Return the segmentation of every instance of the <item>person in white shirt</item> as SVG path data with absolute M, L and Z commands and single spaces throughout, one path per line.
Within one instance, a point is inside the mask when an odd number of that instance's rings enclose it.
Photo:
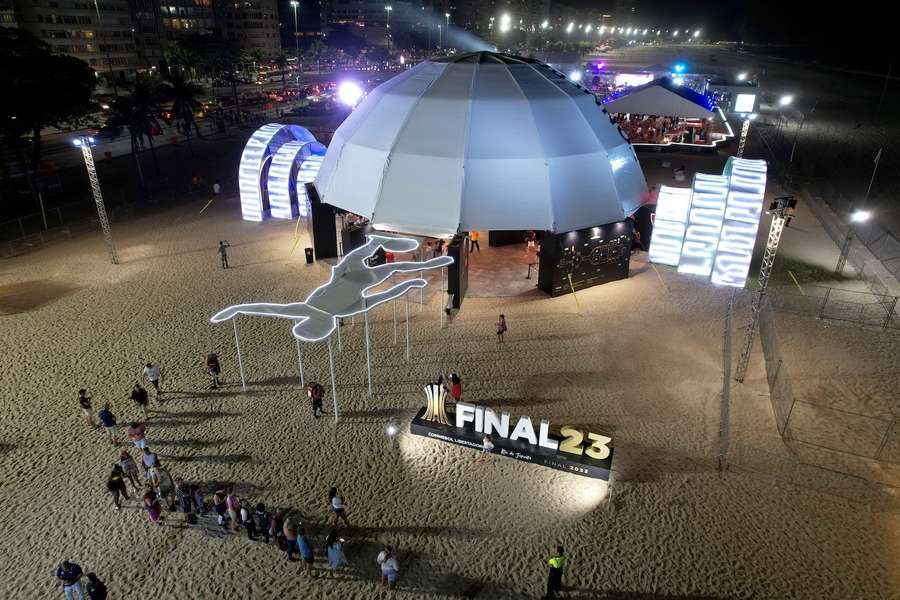
M 334 519 L 334 526 L 337 526 L 339 519 L 343 521 L 346 527 L 350 527 L 350 525 L 346 515 L 346 506 L 342 497 L 337 492 L 337 487 L 330 487 L 329 494 L 330 510 L 332 511 Z
M 149 362 L 147 362 L 143 370 L 143 374 L 155 389 L 158 399 L 160 394 L 160 366 Z
M 491 461 L 491 454 L 495 446 L 494 445 L 489 435 L 485 435 L 483 438 L 483 446 L 481 454 L 475 459 L 475 462 L 484 461 Z
M 387 587 L 391 590 L 395 589 L 399 570 L 398 564 L 393 549 L 389 546 L 385 546 L 378 556 L 376 560 L 381 569 L 381 579 L 382 585 Z

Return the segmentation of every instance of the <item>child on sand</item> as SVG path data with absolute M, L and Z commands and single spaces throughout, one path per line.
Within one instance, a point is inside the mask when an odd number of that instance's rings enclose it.
M 483 438 L 483 446 L 481 454 L 475 459 L 475 462 L 486 461 L 491 461 L 491 454 L 494 448 L 494 445 L 489 435 L 485 435 Z
M 86 422 L 90 427 L 94 427 L 92 405 L 90 396 L 87 395 L 86 389 L 80 389 L 78 393 L 79 395 L 78 401 Z
M 395 589 L 399 570 L 395 555 L 391 546 L 386 546 L 378 556 L 376 560 L 381 569 L 381 579 L 382 585 L 387 587 L 391 590 Z
M 334 521 L 333 522 L 334 526 L 337 526 L 339 519 L 343 521 L 346 527 L 350 527 L 350 525 L 346 515 L 346 506 L 344 502 L 343 497 L 339 495 L 336 487 L 331 487 L 329 491 L 329 497 L 330 509 L 333 514 Z
M 496 331 L 498 339 L 498 343 L 503 343 L 504 339 L 504 334 L 508 329 L 505 318 L 505 315 L 501 314 L 496 324 Z

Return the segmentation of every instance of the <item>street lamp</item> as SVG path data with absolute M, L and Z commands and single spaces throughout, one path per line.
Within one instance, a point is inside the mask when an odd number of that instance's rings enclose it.
M 736 80 L 740 82 L 745 81 L 747 77 L 747 73 L 743 72 L 742 72 L 738 74 L 737 73 Z
M 511 18 L 509 14 L 503 14 L 500 19 L 500 29 L 501 33 L 505 33 L 509 31 L 511 27 Z
M 392 36 L 390 30 L 390 17 L 393 9 L 391 5 L 386 5 L 385 10 L 387 14 L 387 25 L 386 27 L 388 31 L 387 33 L 389 44 L 389 50 L 392 50 Z
M 566 28 L 566 32 L 567 34 L 571 34 L 575 26 L 575 24 L 574 22 L 570 22 L 567 26 Z
M 299 44 L 298 21 L 298 14 L 299 0 L 291 0 L 290 4 L 293 9 L 295 29 L 295 49 L 297 72 L 296 78 L 297 82 L 298 99 L 299 101 L 300 81 L 300 53 Z
M 80 136 L 72 140 L 73 144 L 81 149 L 96 205 L 99 219 L 110 258 L 112 264 L 119 264 L 119 260 L 117 254 L 111 235 L 110 227 L 108 218 L 91 149 L 95 142 L 94 137 L 84 136 Z
M 545 30 L 548 29 L 549 25 L 549 24 L 548 20 L 544 20 L 541 24 L 541 29 Z
M 793 101 L 793 95 L 784 95 L 786 96 L 782 96 L 779 100 L 779 105 L 783 107 L 789 106 Z
M 698 38 L 700 34 L 700 30 L 695 30 L 693 34 L 693 38 Z
M 856 224 L 867 221 L 871 216 L 871 212 L 866 210 L 861 210 L 857 209 L 850 212 L 850 222 L 844 242 L 842 246 L 838 261 L 835 270 L 836 274 L 841 275 L 844 269 L 849 254 L 856 228 Z
M 449 31 L 450 21 L 451 14 L 449 12 L 445 12 L 446 23 L 448 31 Z
M 442 25 L 438 23 L 437 27 L 439 31 L 439 41 L 438 48 L 441 49 L 442 47 Z

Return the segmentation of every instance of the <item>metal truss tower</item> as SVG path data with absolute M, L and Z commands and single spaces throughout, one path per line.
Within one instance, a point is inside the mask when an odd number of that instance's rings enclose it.
M 82 137 L 79 146 L 81 149 L 97 209 L 98 217 L 102 230 L 110 258 L 112 264 L 119 264 L 119 259 L 117 253 L 111 234 L 110 226 L 94 161 L 91 148 L 93 140 L 87 137 Z

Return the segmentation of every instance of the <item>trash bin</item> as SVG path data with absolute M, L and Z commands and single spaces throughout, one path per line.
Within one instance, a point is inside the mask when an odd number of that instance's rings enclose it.
M 306 262 L 308 264 L 313 264 L 314 258 L 314 256 L 313 249 L 308 247 L 303 251 L 305 252 Z

